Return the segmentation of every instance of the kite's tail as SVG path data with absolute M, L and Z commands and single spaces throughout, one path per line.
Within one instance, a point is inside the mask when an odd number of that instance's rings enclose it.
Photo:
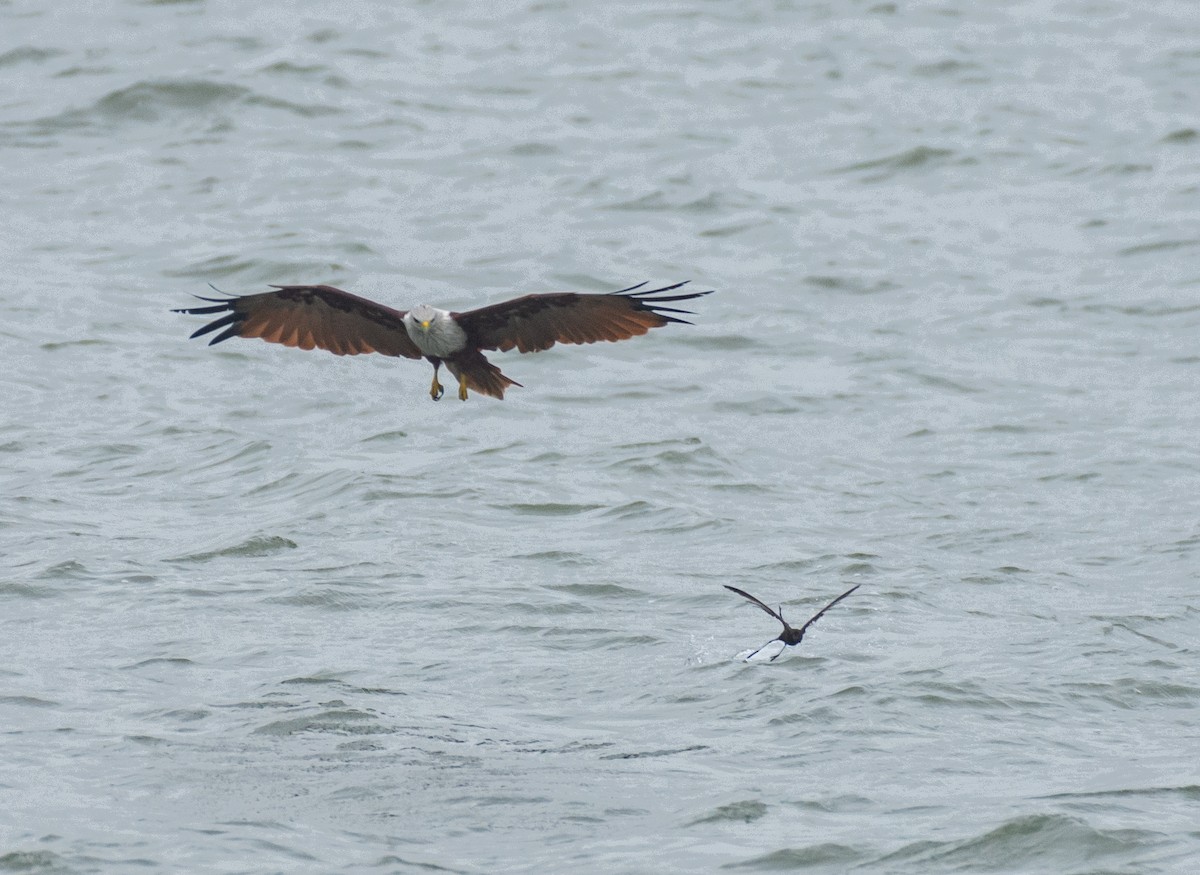
M 466 377 L 468 389 L 477 393 L 503 399 L 507 386 L 522 386 L 504 375 L 497 366 L 489 362 L 478 349 L 456 355 L 453 359 L 445 360 L 446 367 L 457 378 Z

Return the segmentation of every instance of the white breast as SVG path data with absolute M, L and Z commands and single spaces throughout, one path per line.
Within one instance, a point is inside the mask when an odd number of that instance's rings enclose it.
M 465 347 L 467 340 L 466 332 L 450 317 L 449 312 L 422 305 L 406 313 L 404 321 L 406 329 L 410 337 L 424 355 L 442 358 L 446 358 L 460 351 Z M 428 330 L 424 329 L 421 324 L 424 319 L 429 321 Z

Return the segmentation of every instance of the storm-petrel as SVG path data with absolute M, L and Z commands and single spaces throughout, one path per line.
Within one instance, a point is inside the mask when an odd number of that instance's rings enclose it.
M 742 657 L 745 661 L 774 661 L 787 646 L 798 645 L 802 640 L 807 629 L 836 604 L 859 588 L 859 584 L 846 591 L 829 603 L 798 629 L 793 627 L 782 617 L 781 610 L 777 611 L 772 609 L 756 597 L 736 587 L 725 585 L 725 588 L 745 598 L 782 623 L 784 628 L 781 635 L 756 650 L 750 652 Z

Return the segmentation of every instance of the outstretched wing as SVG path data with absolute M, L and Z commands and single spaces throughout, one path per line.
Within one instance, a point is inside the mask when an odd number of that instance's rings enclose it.
M 209 343 L 216 344 L 235 336 L 255 338 L 307 350 L 320 348 L 341 356 L 377 352 L 385 355 L 421 358 L 422 354 L 409 336 L 403 323 L 404 311 L 399 311 L 330 286 L 273 286 L 277 291 L 222 299 L 199 298 L 214 305 L 179 309 L 172 311 L 194 315 L 225 314 L 192 333 L 192 339 L 223 328 Z
M 712 293 L 708 291 L 663 295 L 687 284 L 681 283 L 653 290 L 639 291 L 646 283 L 607 294 L 565 293 L 532 294 L 490 306 L 451 315 L 467 333 L 471 345 L 481 349 L 507 351 L 515 348 L 522 353 L 546 350 L 558 342 L 576 344 L 624 340 L 672 322 L 687 323 L 669 314 L 691 314 L 662 304 L 693 299 Z
M 829 603 L 803 625 L 798 631 L 800 637 L 802 637 L 806 629 L 814 623 L 833 606 L 848 596 L 861 586 L 859 583 L 833 600 Z
M 787 626 L 786 622 L 778 612 L 768 606 L 760 600 L 746 592 L 730 585 L 724 585 L 725 588 L 745 598 L 782 623 Z

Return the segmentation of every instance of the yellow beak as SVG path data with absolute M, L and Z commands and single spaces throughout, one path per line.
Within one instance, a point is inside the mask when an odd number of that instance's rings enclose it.
M 430 325 L 430 321 L 427 320 L 420 323 L 423 330 L 428 330 Z

